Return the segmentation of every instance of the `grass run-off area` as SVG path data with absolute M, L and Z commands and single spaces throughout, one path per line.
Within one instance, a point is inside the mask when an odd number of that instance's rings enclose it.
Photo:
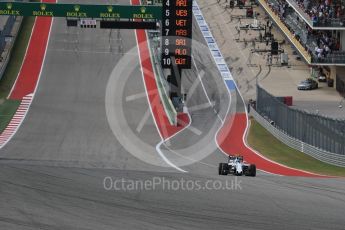
M 0 131 L 4 130 L 11 119 L 15 113 L 20 103 L 20 101 L 10 100 L 5 100 L 0 106 Z
M 345 167 L 340 167 L 334 166 L 320 161 L 311 157 L 288 146 L 278 140 L 257 122 L 253 119 L 251 119 L 251 124 L 250 131 L 248 137 L 248 144 L 253 148 L 259 152 L 264 156 L 274 161 L 290 167 L 320 174 L 334 176 L 338 176 L 345 177 Z
M 6 99 L 9 94 L 14 83 L 17 77 L 21 67 L 25 54 L 28 44 L 35 19 L 34 17 L 25 17 L 22 22 L 20 30 L 14 45 L 12 49 L 11 57 L 8 64 L 3 76 L 0 82 L 0 132 L 1 134 L 11 119 L 19 105 L 21 101 L 10 100 Z

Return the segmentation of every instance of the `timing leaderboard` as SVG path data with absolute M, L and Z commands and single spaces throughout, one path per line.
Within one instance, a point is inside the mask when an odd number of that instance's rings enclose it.
M 163 0 L 162 21 L 162 34 L 163 38 L 162 43 L 162 62 L 161 64 L 163 68 L 171 68 L 176 65 L 179 69 L 191 69 L 191 56 L 192 22 L 192 10 L 193 0 Z

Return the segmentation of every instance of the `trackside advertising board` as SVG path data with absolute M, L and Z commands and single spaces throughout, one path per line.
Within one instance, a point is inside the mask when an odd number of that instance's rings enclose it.
M 8 2 L 0 2 L 0 15 L 30 16 L 64 17 L 71 18 L 90 18 L 113 19 L 155 19 L 160 20 L 162 16 L 161 7 L 159 6 L 143 6 L 121 5 L 106 5 L 76 4 L 44 3 L 40 3 Z

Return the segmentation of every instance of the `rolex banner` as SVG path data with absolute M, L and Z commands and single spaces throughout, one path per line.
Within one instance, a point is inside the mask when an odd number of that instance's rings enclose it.
M 0 15 L 30 16 L 40 16 L 57 17 L 80 18 L 98 18 L 107 19 L 105 18 L 114 19 L 161 19 L 162 15 L 161 11 L 161 7 L 157 6 L 142 6 L 120 5 L 97 5 L 75 4 L 34 3 L 14 2 L 0 2 Z

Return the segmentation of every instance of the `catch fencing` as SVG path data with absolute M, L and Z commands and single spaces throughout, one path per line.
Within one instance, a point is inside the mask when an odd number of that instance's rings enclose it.
M 315 158 L 326 163 L 342 167 L 345 167 L 345 155 L 336 154 L 325 151 L 305 143 L 289 136 L 281 130 L 276 127 L 272 125 L 270 121 L 263 117 L 253 109 L 252 109 L 250 113 L 259 124 L 261 125 L 275 137 L 282 142 L 288 146 L 302 152 Z
M 3 28 L 0 28 L 0 52 L 1 54 L 4 50 L 6 43 L 6 38 L 11 36 L 11 31 L 15 22 L 15 17 L 13 16 L 4 16 L 7 18 L 4 18 L 6 22 L 4 24 Z
M 340 120 L 322 116 L 293 108 L 286 105 L 259 86 L 257 88 L 257 96 L 256 111 L 267 120 L 275 127 L 287 135 L 308 145 L 308 146 L 312 146 L 320 150 L 340 155 L 345 155 L 345 120 Z
M 5 21 L 3 28 L 0 28 L 0 54 L 1 58 L 0 67 L 0 80 L 1 80 L 10 58 L 12 48 L 14 43 L 15 37 L 12 37 L 12 30 L 16 21 L 16 17 L 14 16 L 1 16 L 4 17 Z M 7 48 L 8 44 L 10 44 L 9 47 L 8 46 Z
M 11 52 L 17 37 L 17 33 L 19 32 L 20 26 L 19 26 L 17 31 L 13 32 L 16 23 L 21 23 L 18 25 L 21 25 L 22 17 L 10 16 L 0 16 L 4 23 L 2 28 L 0 28 L 0 54 L 1 58 L 0 67 L 0 80 L 1 80 L 3 76 L 10 58 L 11 56 Z M 14 0 L 17 2 L 29 2 L 33 0 L 31 0 Z M 8 1 L 11 2 L 11 0 Z

